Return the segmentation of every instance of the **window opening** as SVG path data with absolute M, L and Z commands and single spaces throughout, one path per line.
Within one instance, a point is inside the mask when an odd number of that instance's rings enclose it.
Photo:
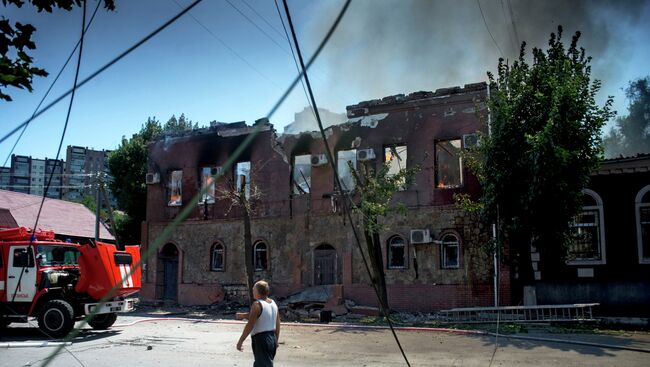
M 454 188 L 461 187 L 463 184 L 462 163 L 461 150 L 461 139 L 455 139 L 453 140 L 439 141 L 435 143 L 436 165 L 436 188 Z
M 356 149 L 351 150 L 341 151 L 337 151 L 337 173 L 342 186 L 344 191 L 351 191 L 355 189 L 355 183 L 348 162 L 351 162 L 352 168 L 355 169 L 357 168 Z
M 182 205 L 182 170 L 175 170 L 170 173 L 169 188 L 169 199 L 168 206 L 178 206 Z
M 293 194 L 297 195 L 310 193 L 311 183 L 311 155 L 298 155 L 294 157 L 294 165 L 293 169 L 292 182 Z

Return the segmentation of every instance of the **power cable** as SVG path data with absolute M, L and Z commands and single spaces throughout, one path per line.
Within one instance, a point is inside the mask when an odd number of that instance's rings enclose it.
M 517 52 L 517 48 L 518 48 L 516 40 L 513 37 L 513 32 L 510 31 L 512 30 L 508 30 L 508 37 L 509 39 L 512 43 L 514 47 L 515 52 Z M 502 14 L 505 22 L 507 23 L 508 21 L 508 17 L 506 14 L 505 6 L 504 4 L 504 0 L 500 0 Z M 507 25 L 506 28 L 510 28 Z
M 508 7 L 510 15 L 511 23 L 514 33 L 515 39 L 517 43 L 518 47 L 522 44 L 521 43 L 516 26 L 514 15 L 512 8 L 511 1 L 507 0 Z
M 277 0 L 274 0 L 278 15 L 281 21 L 285 34 L 286 38 L 291 50 L 291 52 L 297 72 L 300 73 L 300 68 L 297 61 L 293 46 L 286 28 Z M 314 111 L 314 107 L 312 105 L 307 92 L 303 78 L 300 79 L 300 80 L 304 94 L 314 117 L 316 120 L 316 115 Z
M 181 223 L 186 220 L 195 209 L 201 198 L 207 191 L 209 186 L 205 186 L 200 190 L 180 212 L 168 226 L 163 229 L 161 234 L 157 236 L 151 244 L 143 253 L 139 262 L 132 266 L 130 270 L 124 275 L 122 280 L 129 277 L 135 271 L 140 271 L 144 259 L 148 260 L 158 249 L 172 234 Z M 319 56 L 340 23 L 347 10 L 351 0 L 347 0 L 345 4 L 340 11 L 335 20 L 315 51 L 299 75 L 294 78 L 294 79 L 270 110 L 266 117 L 270 119 L 280 107 L 294 88 L 300 79 Z M 256 138 L 260 132 L 263 124 L 258 124 L 253 129 L 233 152 L 225 162 L 222 173 L 218 173 L 212 176 L 215 180 L 222 176 L 223 172 L 227 172 L 242 154 Z M 65 342 L 69 342 L 80 333 L 80 329 L 86 325 L 88 321 L 94 317 L 96 313 L 107 301 L 111 299 L 122 282 L 118 282 L 102 299 L 98 301 L 97 306 L 90 314 L 86 315 L 79 325 L 68 334 L 64 340 Z M 42 367 L 48 366 L 65 346 L 60 344 L 47 356 Z
M 307 87 L 313 108 L 315 112 L 320 131 L 332 169 L 336 173 L 336 169 L 334 166 L 333 156 L 323 128 L 322 123 L 313 92 L 301 53 L 300 48 L 288 6 L 287 0 L 283 0 L 283 4 L 293 39 L 301 66 L 305 72 L 304 77 Z M 403 349 L 389 316 L 389 310 L 385 309 L 371 273 L 357 233 L 349 211 L 344 209 L 347 215 L 354 233 L 355 240 L 360 251 L 368 274 L 370 278 L 381 309 L 390 328 L 394 338 L 407 365 L 410 367 L 410 363 Z M 341 194 L 346 195 L 337 173 L 335 174 L 335 181 Z M 348 6 L 351 0 L 348 0 L 344 6 Z
M 86 19 L 86 6 L 87 2 L 83 2 L 82 22 L 81 27 L 81 33 L 78 56 L 75 74 L 74 82 L 65 122 L 55 160 L 57 162 L 60 153 L 67 129 L 72 106 L 74 101 L 81 61 L 85 35 Z M 39 218 L 46 198 L 47 192 L 50 186 L 52 179 L 52 175 L 50 175 L 47 185 L 44 191 L 43 197 L 41 201 L 32 234 L 27 249 L 32 249 L 33 242 L 36 238 L 36 230 Z M 30 261 L 27 261 L 22 268 L 15 288 L 13 294 L 11 302 L 13 303 L 17 294 L 22 281 L 23 276 Z M 66 349 L 65 343 L 60 346 L 67 351 L 82 367 L 85 367 L 84 363 L 73 353 L 67 348 Z M 52 339 L 54 339 L 49 334 L 42 330 L 41 332 Z
M 191 9 L 204 0 L 195 0 L 195 1 L 179 13 L 160 26 L 148 35 L 143 38 L 125 51 L 97 70 L 83 80 L 75 86 L 78 89 L 105 71 L 126 56 L 141 46 L 163 30 L 172 24 Z M 0 139 L 0 143 L 3 143 L 7 138 L 11 136 L 34 119 L 47 111 L 66 97 L 72 93 L 72 89 L 71 89 L 57 98 L 24 122 L 20 124 Z
M 71 52 L 63 65 L 36 107 L 32 115 L 32 119 L 44 101 L 47 97 L 57 81 L 67 66 L 72 57 L 75 53 L 80 44 L 81 40 L 78 40 L 74 48 Z M 23 128 L 17 139 L 4 162 L 2 167 L 6 166 L 14 151 L 29 125 L 28 122 Z M 97 0 L 98 2 L 96 7 L 85 29 L 86 33 L 90 27 L 101 4 L 101 0 Z
M 240 0 L 252 11 L 261 19 L 282 38 L 286 37 L 282 34 L 282 33 L 277 27 L 270 23 L 270 22 L 267 18 L 262 15 L 253 7 L 245 0 Z M 276 2 L 276 8 L 277 6 L 277 0 Z M 285 31 L 286 33 L 286 28 Z
M 190 13 L 188 14 L 191 18 L 207 32 L 219 42 L 228 50 L 248 66 L 259 75 L 277 87 L 279 87 L 279 85 L 249 62 L 248 60 L 241 55 L 225 42 L 222 38 L 218 36 L 200 21 Z M 177 0 L 172 0 L 176 5 L 182 9 L 182 5 L 177 2 Z
M 501 57 L 505 59 L 505 57 L 501 49 L 497 43 L 489 28 L 485 17 L 480 3 L 480 0 L 476 0 L 486 29 L 490 36 L 494 44 L 497 48 L 499 52 L 501 55 Z
M 229 0 L 224 0 L 234 9 L 250 23 L 255 27 L 270 40 L 286 53 L 289 54 L 289 51 L 288 51 L 279 43 L 264 30 L 255 22 L 242 11 L 237 7 Z

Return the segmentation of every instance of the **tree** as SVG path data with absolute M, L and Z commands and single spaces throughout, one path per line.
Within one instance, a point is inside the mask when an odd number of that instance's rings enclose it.
M 632 156 L 641 153 L 650 153 L 650 77 L 646 77 L 631 81 L 625 91 L 629 101 L 628 110 L 628 115 L 617 118 L 616 123 L 616 127 L 612 129 L 604 139 L 606 155 L 609 157 L 628 156 Z
M 109 184 L 111 190 L 117 200 L 118 207 L 126 213 L 120 220 L 116 219 L 116 230 L 121 240 L 126 244 L 140 242 L 140 223 L 146 219 L 146 210 L 147 190 L 145 181 L 147 170 L 148 144 L 168 132 L 178 133 L 182 131 L 191 131 L 194 125 L 182 115 L 179 121 L 173 115 L 163 128 L 159 121 L 154 118 L 149 118 L 138 133 L 134 134 L 130 139 L 123 138 L 118 148 L 109 154 L 109 167 L 114 179 Z
M 245 270 L 249 300 L 251 304 L 254 300 L 252 290 L 254 283 L 254 250 L 252 242 L 251 223 L 251 215 L 254 214 L 254 203 L 261 198 L 262 192 L 252 179 L 253 173 L 250 166 L 241 170 L 237 169 L 234 180 L 229 180 L 227 186 L 219 189 L 217 199 L 226 200 L 230 205 L 227 214 L 231 211 L 233 207 L 238 207 L 242 210 L 244 222 L 244 244 L 243 248 L 244 254 Z M 213 175 L 213 180 L 217 178 Z M 259 169 L 259 164 L 256 169 Z
M 608 97 L 603 107 L 596 106 L 595 97 L 602 84 L 597 80 L 591 81 L 591 57 L 586 57 L 584 48 L 578 48 L 579 32 L 575 34 L 567 50 L 562 42 L 562 28 L 558 26 L 558 32 L 551 34 L 547 51 L 534 48 L 531 66 L 525 60 L 525 42 L 522 46 L 519 58 L 510 65 L 500 59 L 496 78 L 489 72 L 491 95 L 488 102 L 492 114 L 490 130 L 491 134 L 482 136 L 481 144 L 470 161 L 483 189 L 480 201 L 481 217 L 487 224 L 496 223 L 500 232 L 500 241 L 509 245 L 513 269 L 516 274 L 514 291 L 521 290 L 523 286 L 532 284 L 534 279 L 531 261 L 531 246 L 541 253 L 543 267 L 547 270 L 564 263 L 567 247 L 570 242 L 569 223 L 581 207 L 581 191 L 588 182 L 590 173 L 597 167 L 602 158 L 601 128 L 615 114 L 611 111 L 612 97 Z
M 33 50 L 37 47 L 31 38 L 36 29 L 33 25 L 16 22 L 13 26 L 9 20 L 2 18 L 0 22 L 0 99 L 11 101 L 11 97 L 3 92 L 6 88 L 11 87 L 32 91 L 32 80 L 34 76 L 48 76 L 46 70 L 33 66 L 33 58 L 28 54 L 28 50 Z M 83 0 L 29 0 L 40 12 L 44 10 L 51 13 L 55 7 L 69 11 L 75 6 L 81 6 Z M 2 0 L 3 6 L 12 5 L 20 8 L 26 2 L 22 0 Z M 104 0 L 104 8 L 111 10 L 115 9 L 114 0 Z
M 390 162 L 384 162 L 377 173 L 365 163 L 360 163 L 359 168 L 355 169 L 351 162 L 347 162 L 352 173 L 360 199 L 359 204 L 354 209 L 362 218 L 363 229 L 365 241 L 365 248 L 370 262 L 371 280 L 378 293 L 380 306 L 386 316 L 390 311 L 389 302 L 387 290 L 380 237 L 380 233 L 385 230 L 385 225 L 380 222 L 380 217 L 384 217 L 392 212 L 402 212 L 406 209 L 400 204 L 393 206 L 389 205 L 393 194 L 403 188 L 406 183 L 420 168 L 409 169 L 403 168 L 394 174 L 390 174 Z

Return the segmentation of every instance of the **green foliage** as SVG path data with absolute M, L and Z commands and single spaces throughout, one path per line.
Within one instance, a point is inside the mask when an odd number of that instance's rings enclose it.
M 384 162 L 379 171 L 375 173 L 373 169 L 364 164 L 360 164 L 358 170 L 353 167 L 349 161 L 348 164 L 351 170 L 360 198 L 360 204 L 354 209 L 366 218 L 366 229 L 371 233 L 380 233 L 383 229 L 383 225 L 379 224 L 377 218 L 385 216 L 392 212 L 404 213 L 405 209 L 401 203 L 394 206 L 389 205 L 394 193 L 402 189 L 405 185 L 419 169 L 418 167 L 409 169 L 403 168 L 393 175 L 389 174 L 390 166 L 390 162 Z
M 154 118 L 149 118 L 138 133 L 134 134 L 130 139 L 124 138 L 118 148 L 109 154 L 109 167 L 115 179 L 110 183 L 110 188 L 117 200 L 118 207 L 127 214 L 118 222 L 122 231 L 132 231 L 128 233 L 118 233 L 122 241 L 133 238 L 139 243 L 140 223 L 146 219 L 146 211 L 147 189 L 145 181 L 147 171 L 148 149 L 148 144 L 166 134 L 176 134 L 183 131 L 190 131 L 198 125 L 185 118 L 184 114 L 178 119 L 173 115 L 163 127 L 159 121 Z
M 37 29 L 30 24 L 24 24 L 17 22 L 12 26 L 9 20 L 2 18 L 0 22 L 0 100 L 12 101 L 11 97 L 3 92 L 6 88 L 11 87 L 32 91 L 32 81 L 35 76 L 43 77 L 49 75 L 45 70 L 32 65 L 33 60 L 28 51 L 37 48 L 31 37 Z M 39 11 L 52 12 L 54 8 L 60 8 L 69 11 L 75 6 L 81 6 L 83 0 L 31 0 L 32 5 Z M 26 2 L 22 0 L 2 0 L 3 6 L 12 5 L 20 8 Z M 104 0 L 104 6 L 110 10 L 115 10 L 114 0 Z
M 644 77 L 630 82 L 626 91 L 626 96 L 629 101 L 628 110 L 628 115 L 617 118 L 616 122 L 617 126 L 608 133 L 604 140 L 606 153 L 607 157 L 633 156 L 639 153 L 650 153 L 650 77 Z
M 475 152 L 477 163 L 474 168 L 484 191 L 481 200 L 481 217 L 487 224 L 498 223 L 501 239 L 509 242 L 512 251 L 521 255 L 522 266 L 530 266 L 530 257 L 525 258 L 532 244 L 542 253 L 551 253 L 545 259 L 558 262 L 563 259 L 568 241 L 569 223 L 581 206 L 581 191 L 588 182 L 590 172 L 596 168 L 602 158 L 600 134 L 603 124 L 615 114 L 611 111 L 612 97 L 608 99 L 603 107 L 596 106 L 595 97 L 601 85 L 598 80 L 591 82 L 590 57 L 585 56 L 585 50 L 577 45 L 581 33 L 576 33 L 567 49 L 561 41 L 562 28 L 558 26 L 558 34 L 551 34 L 548 50 L 533 49 L 533 58 L 531 66 L 525 61 L 525 43 L 518 59 L 510 65 L 499 59 L 497 78 L 489 74 L 491 93 L 489 104 L 492 115 L 490 136 L 482 136 L 480 146 Z M 532 269 L 529 274 L 522 274 L 522 277 L 532 277 Z

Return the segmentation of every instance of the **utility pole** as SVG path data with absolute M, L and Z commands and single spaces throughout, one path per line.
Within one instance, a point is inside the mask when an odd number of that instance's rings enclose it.
M 96 183 L 95 181 L 96 189 L 96 210 L 95 233 L 95 242 L 96 244 L 99 240 L 100 217 L 101 199 L 101 193 L 100 193 L 102 182 L 101 176 L 101 172 L 97 172 L 96 175 Z

